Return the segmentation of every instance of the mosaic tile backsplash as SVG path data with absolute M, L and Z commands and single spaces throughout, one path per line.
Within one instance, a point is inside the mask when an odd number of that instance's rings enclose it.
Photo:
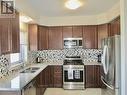
M 92 49 L 66 49 L 62 50 L 50 50 L 36 51 L 30 51 L 28 55 L 29 62 L 34 63 L 36 62 L 36 58 L 39 56 L 40 56 L 45 60 L 43 61 L 52 60 L 62 60 L 67 56 L 81 56 L 84 61 L 91 62 L 95 61 L 96 63 L 98 60 L 98 55 L 102 53 L 102 50 Z
M 102 53 L 102 50 L 92 49 L 66 49 L 62 50 L 51 50 L 35 51 L 29 51 L 28 54 L 28 62 L 26 63 L 34 64 L 32 63 L 36 63 L 36 58 L 39 56 L 41 56 L 44 60 L 45 61 L 59 60 L 63 60 L 66 56 L 81 56 L 84 61 L 90 62 L 95 61 L 95 63 L 98 59 L 98 55 Z M 3 55 L 1 56 L 0 57 L 0 78 L 2 78 L 11 74 L 12 72 L 13 74 L 13 71 L 19 70 L 19 68 L 21 69 L 21 67 L 18 67 L 15 68 L 10 70 L 10 56 L 8 55 Z
M 17 66 L 13 68 L 9 68 L 11 67 L 10 60 L 10 55 L 8 54 L 6 55 L 1 55 L 0 58 L 0 79 L 10 75 L 15 72 L 19 71 L 22 67 L 22 65 Z M 19 63 L 18 61 L 17 65 Z M 21 62 L 20 61 L 20 63 L 21 63 Z M 23 62 L 22 61 L 22 63 L 23 63 Z
M 1 79 L 4 75 L 5 76 L 9 74 L 9 55 L 4 55 L 0 56 L 0 77 Z

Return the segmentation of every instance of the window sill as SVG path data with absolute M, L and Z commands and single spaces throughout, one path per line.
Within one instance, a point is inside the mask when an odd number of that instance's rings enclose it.
M 18 62 L 20 63 L 12 63 L 10 66 L 9 70 L 12 70 L 24 65 L 24 63 L 22 62 Z

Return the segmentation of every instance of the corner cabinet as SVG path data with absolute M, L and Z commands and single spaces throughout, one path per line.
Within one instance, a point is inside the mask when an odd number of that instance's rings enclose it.
M 103 39 L 108 37 L 109 35 L 109 24 L 104 24 L 102 25 L 98 25 L 98 48 L 101 48 L 102 40 Z
M 47 88 L 51 88 L 49 87 L 55 88 L 56 87 L 57 88 L 62 87 L 62 66 L 49 66 L 47 67 L 38 75 L 36 79 L 37 79 L 37 83 L 38 87 Z
M 85 83 L 85 87 L 88 88 L 100 88 L 101 86 L 101 76 L 100 69 L 100 65 L 87 65 L 85 66 L 85 70 L 86 74 L 85 72 L 86 76 L 85 74 L 86 77 L 85 80 L 86 78 Z
M 29 46 L 29 50 L 34 51 L 34 50 L 38 50 L 38 41 L 37 38 L 38 40 L 37 33 L 38 35 L 38 30 L 36 29 L 38 29 L 36 24 L 29 24 L 28 27 L 28 32 Z
M 110 25 L 110 31 L 109 35 L 112 36 L 116 35 L 120 35 L 120 17 L 117 17 L 117 18 L 109 23 Z

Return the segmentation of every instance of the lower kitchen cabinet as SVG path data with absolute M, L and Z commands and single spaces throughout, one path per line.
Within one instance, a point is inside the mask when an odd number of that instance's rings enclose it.
M 88 88 L 100 88 L 101 86 L 101 80 L 100 67 L 99 65 L 87 65 L 85 66 L 85 70 L 86 74 L 85 72 L 86 76 L 85 74 L 86 77 L 85 80 L 86 78 L 85 83 L 85 87 Z
M 54 70 L 53 69 L 54 73 L 54 87 L 58 88 L 62 87 L 62 82 L 63 84 L 62 77 L 62 66 L 52 66 Z
M 49 66 L 47 67 L 38 75 L 36 79 L 37 79 L 36 83 L 37 81 L 37 85 L 38 87 L 47 88 L 51 88 L 49 87 L 55 88 L 62 87 L 62 66 Z
M 47 88 L 40 87 L 36 87 L 36 95 L 43 95 L 46 89 Z

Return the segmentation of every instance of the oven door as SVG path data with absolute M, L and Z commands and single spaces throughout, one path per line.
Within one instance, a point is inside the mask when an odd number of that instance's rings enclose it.
M 63 74 L 63 80 L 64 84 L 71 84 L 69 83 L 74 84 L 83 84 L 84 82 L 84 67 L 83 66 L 79 68 L 80 67 L 66 66 L 68 67 L 64 67 Z

